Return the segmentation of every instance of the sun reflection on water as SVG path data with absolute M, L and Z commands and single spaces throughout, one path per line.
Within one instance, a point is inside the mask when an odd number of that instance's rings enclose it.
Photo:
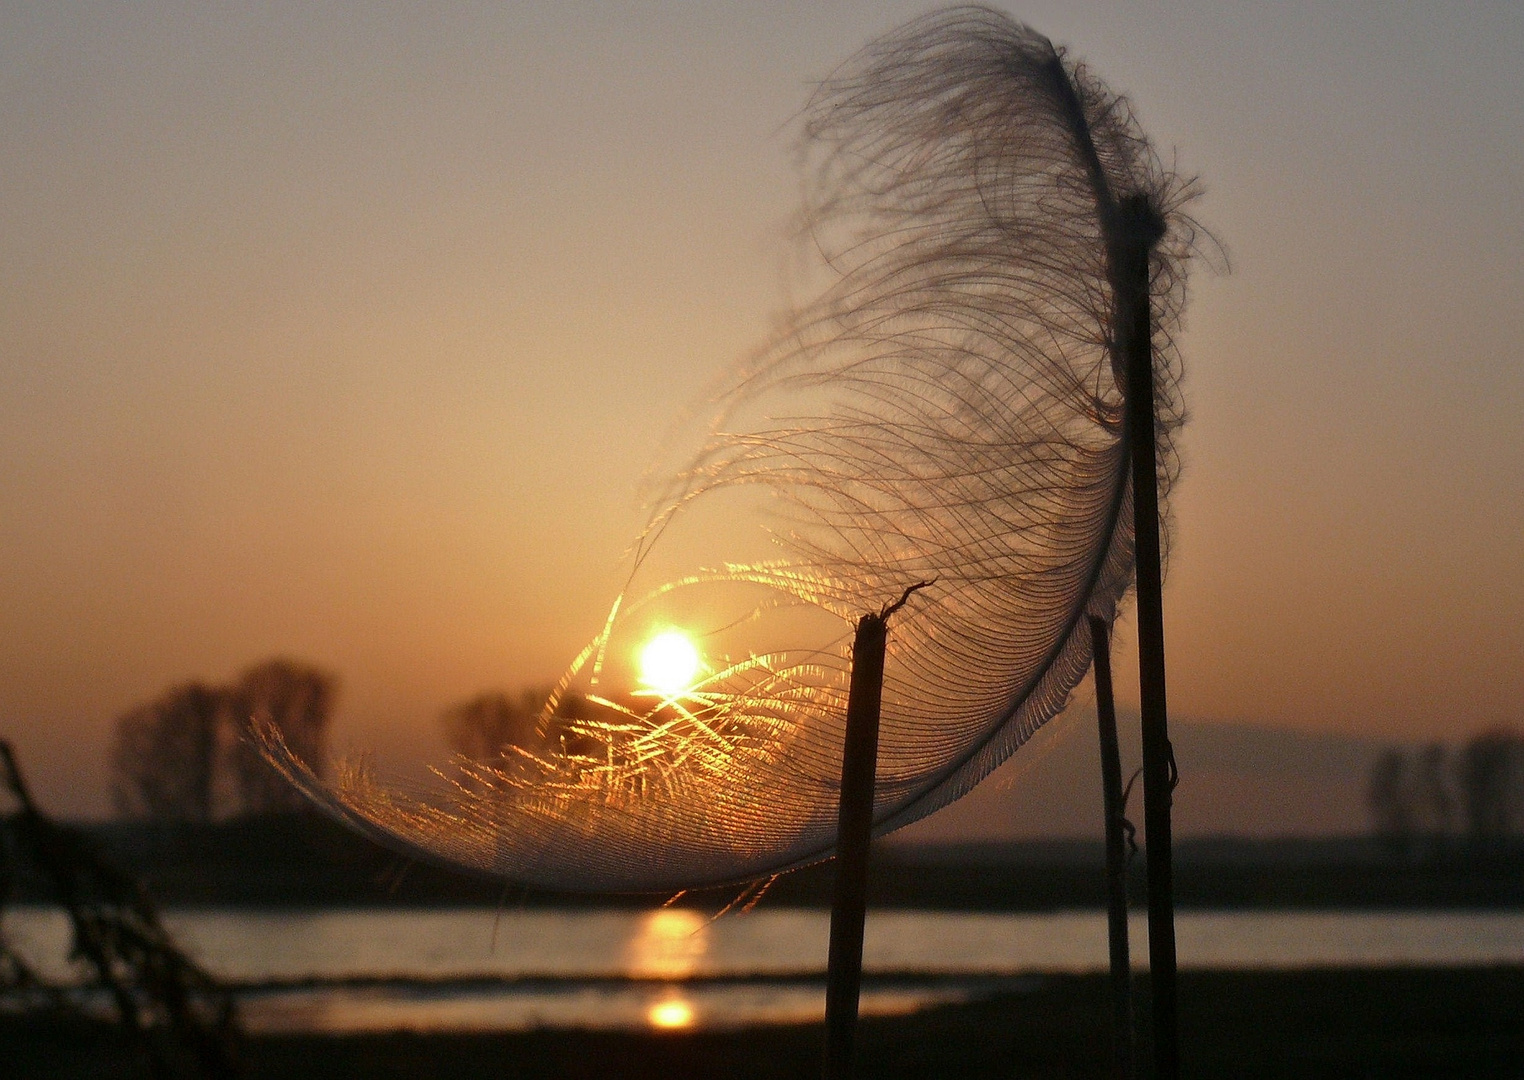
M 697 973 L 709 949 L 710 923 L 701 913 L 675 908 L 664 908 L 644 914 L 630 942 L 627 958 L 629 973 L 636 978 L 685 979 Z M 667 987 L 645 1012 L 647 1026 L 660 1030 L 679 1030 L 694 1026 L 698 1017 L 694 1004 L 678 987 Z
M 665 998 L 654 1004 L 647 1013 L 648 1022 L 654 1028 L 672 1030 L 691 1027 L 695 1019 L 695 1010 L 688 1000 L 678 995 Z
M 675 908 L 664 908 L 642 915 L 637 931 L 630 942 L 628 954 L 629 974 L 636 978 L 681 979 L 694 975 L 708 952 L 710 932 L 708 920 L 698 912 Z

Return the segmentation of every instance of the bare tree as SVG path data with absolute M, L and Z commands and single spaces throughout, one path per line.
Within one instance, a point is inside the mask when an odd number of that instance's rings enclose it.
M 217 687 L 194 681 L 172 688 L 153 701 L 134 708 L 118 719 L 112 756 L 114 804 L 121 815 L 201 822 L 238 812 L 255 813 L 299 809 L 306 805 L 300 793 L 277 775 L 245 738 L 251 717 L 266 716 L 281 731 L 292 751 L 320 775 L 325 770 L 327 727 L 335 692 L 333 677 L 311 666 L 276 658 L 249 669 L 234 686 Z
M 498 762 L 507 748 L 515 747 L 533 753 L 587 754 L 595 752 L 598 744 L 582 731 L 590 723 L 616 715 L 609 706 L 595 706 L 576 692 L 562 695 L 551 716 L 542 716 L 553 691 L 550 687 L 529 687 L 513 695 L 501 691 L 485 692 L 447 709 L 440 715 L 446 743 L 457 753 L 472 760 L 489 764 Z
M 1504 729 L 1495 729 L 1474 737 L 1466 746 L 1461 757 L 1459 771 L 1468 833 L 1474 840 L 1487 842 L 1524 834 L 1524 736 Z
M 210 821 L 214 816 L 222 751 L 221 726 L 227 703 L 227 692 L 195 681 L 171 689 L 152 702 L 134 708 L 119 718 L 112 758 L 114 776 L 113 799 L 119 812 L 125 815 L 200 822 Z
M 524 690 L 512 697 L 503 692 L 482 693 L 447 709 L 440 715 L 445 737 L 452 750 L 472 760 L 490 763 L 498 758 L 506 746 L 531 748 L 538 744 L 535 720 L 547 696 L 534 690 Z
M 321 777 L 326 770 L 328 725 L 337 689 L 335 677 L 313 666 L 278 657 L 249 668 L 228 693 L 236 738 L 230 758 L 243 813 L 287 812 L 304 809 L 308 804 L 301 792 L 278 774 L 244 735 L 251 720 L 257 716 L 272 722 L 294 755 Z
M 1415 806 L 1417 831 L 1432 841 L 1439 842 L 1455 830 L 1456 801 L 1453 794 L 1453 771 L 1449 752 L 1443 743 L 1433 742 L 1418 752 L 1413 773 L 1413 799 Z
M 1367 792 L 1367 804 L 1372 814 L 1376 834 L 1395 847 L 1405 851 L 1411 844 L 1417 828 L 1417 810 L 1408 757 L 1400 748 L 1392 747 L 1383 752 L 1372 767 Z

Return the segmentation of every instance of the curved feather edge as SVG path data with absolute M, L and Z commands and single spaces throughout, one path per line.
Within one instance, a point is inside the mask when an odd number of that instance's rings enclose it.
M 1161 501 L 1178 472 L 1172 438 L 1182 419 L 1174 338 L 1184 300 L 1185 267 L 1194 250 L 1198 227 L 1182 210 L 1196 194 L 1195 185 L 1162 167 L 1138 129 L 1126 100 L 1111 94 L 1042 36 L 987 8 L 958 8 L 925 17 L 875 43 L 827 83 L 813 108 L 810 134 L 817 138 L 844 115 L 914 123 L 917 95 L 942 86 L 941 107 L 969 106 L 969 87 L 954 85 L 960 76 L 995 81 L 1002 94 L 1047 95 L 1043 101 L 1022 103 L 1058 126 L 1088 173 L 1097 222 L 1090 245 L 1110 246 L 1107 218 L 1121 197 L 1141 196 L 1168 226 L 1163 242 L 1151 252 L 1151 303 L 1159 333 L 1156 375 Z M 785 859 L 755 860 L 738 873 L 717 858 L 710 877 L 692 851 L 680 877 L 631 851 L 605 850 L 556 816 L 559 803 L 553 792 L 541 802 L 515 805 L 474 797 L 472 784 L 504 776 L 462 764 L 461 777 L 442 776 L 457 792 L 446 806 L 426 794 L 380 785 L 365 766 L 346 767 L 331 787 L 291 753 L 273 727 L 256 726 L 255 737 L 276 767 L 320 806 L 374 839 L 409 854 L 546 885 L 612 891 L 658 891 L 747 881 L 830 857 L 835 831 L 807 822 Z M 1119 384 L 1097 394 L 1095 423 L 1115 440 L 1100 456 L 1110 461 L 1106 528 L 1089 561 L 1085 586 L 1065 612 L 1044 659 L 982 731 L 896 797 L 881 785 L 874 832 L 882 835 L 958 799 L 1019 748 L 1041 725 L 1061 712 L 1092 662 L 1086 615 L 1112 620 L 1130 585 L 1133 567 L 1129 480 L 1119 415 L 1110 415 Z M 879 606 L 873 596 L 896 593 L 911 578 L 938 576 L 924 565 L 887 566 L 869 559 L 881 547 L 868 535 L 866 553 L 851 548 L 853 538 L 826 528 L 815 565 L 730 567 L 675 583 L 747 580 L 846 617 Z M 822 426 L 795 443 L 779 447 L 726 435 L 677 476 L 645 539 L 655 539 L 699 497 L 716 488 L 759 482 L 784 490 L 833 452 L 833 431 Z M 810 383 L 810 363 L 825 354 L 800 344 L 825 326 L 860 333 L 850 303 L 839 294 L 797 316 L 781 343 L 765 351 L 730 402 L 743 404 L 777 385 Z M 1036 330 L 1055 335 L 1086 333 L 1070 324 L 1091 317 L 1108 350 L 1113 319 L 1103 271 L 1093 264 L 1080 280 L 1070 322 L 1032 300 Z M 621 605 L 615 604 L 603 633 L 575 663 L 557 693 L 585 663 L 598 664 Z M 844 501 L 822 511 L 855 530 L 872 504 Z M 602 807 L 613 829 L 642 811 Z M 838 190 L 827 185 L 821 219 L 830 218 Z M 827 677 L 812 702 L 835 702 Z M 880 298 L 895 299 L 896 281 L 880 281 Z M 935 190 L 911 194 L 935 206 Z M 879 138 L 872 129 L 845 137 Z M 653 845 L 672 823 L 657 826 Z M 897 639 L 891 629 L 891 665 Z

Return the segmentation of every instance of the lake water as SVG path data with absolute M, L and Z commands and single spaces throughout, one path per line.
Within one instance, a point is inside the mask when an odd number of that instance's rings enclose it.
M 171 932 L 214 974 L 240 985 L 245 1022 L 253 1030 L 519 1029 L 533 1027 L 724 1027 L 820 1019 L 830 916 L 815 910 L 763 910 L 713 919 L 692 910 L 671 908 L 648 912 L 540 909 L 247 911 L 243 910 L 173 910 L 164 915 Z M 1034 984 L 1042 974 L 1104 971 L 1108 961 L 1103 912 L 994 913 L 870 911 L 864 949 L 864 1014 L 900 1013 Z M 1186 912 L 1177 915 L 1178 956 L 1182 967 L 1247 968 L 1524 963 L 1524 912 Z M 5 931 L 23 952 L 53 978 L 68 978 L 68 923 L 57 909 L 22 907 L 5 915 Z M 1146 966 L 1146 923 L 1137 915 L 1131 929 L 1135 961 Z

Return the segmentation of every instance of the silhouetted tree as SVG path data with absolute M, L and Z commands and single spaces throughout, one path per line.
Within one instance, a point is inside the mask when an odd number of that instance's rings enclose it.
M 113 799 L 118 811 L 126 815 L 199 822 L 210 821 L 215 814 L 222 749 L 222 724 L 227 704 L 226 692 L 195 681 L 170 689 L 158 699 L 129 711 L 118 720 L 113 755 Z
M 1367 794 L 1367 803 L 1372 815 L 1376 833 L 1392 846 L 1405 850 L 1411 845 L 1416 831 L 1417 811 L 1407 755 L 1401 749 L 1393 747 L 1383 752 L 1372 767 Z
M 537 717 L 548 697 L 548 691 L 525 689 L 512 697 L 503 692 L 483 693 L 447 709 L 440 715 L 445 737 L 452 750 L 472 760 L 489 763 L 498 759 L 505 747 L 512 746 L 533 750 L 539 748 L 542 741 L 537 732 Z
M 117 811 L 126 816 L 201 822 L 234 813 L 255 813 L 301 809 L 305 799 L 270 767 L 245 737 L 251 717 L 266 716 L 283 734 L 292 751 L 321 775 L 325 769 L 327 728 L 335 693 L 335 679 L 314 667 L 277 658 L 248 669 L 234 686 L 219 687 L 193 682 L 174 687 L 155 700 L 132 709 L 118 719 L 112 755 L 113 798 Z
M 321 777 L 326 769 L 328 724 L 337 689 L 334 676 L 304 663 L 275 658 L 248 669 L 229 693 L 237 739 L 232 743 L 231 764 L 243 813 L 287 812 L 306 808 L 305 797 L 270 766 L 255 746 L 243 737 L 252 718 L 261 717 L 273 723 L 294 755 Z
M 1412 754 L 1396 747 L 1383 752 L 1372 768 L 1366 797 L 1376 832 L 1401 849 L 1410 850 L 1414 841 L 1422 837 L 1432 846 L 1464 830 L 1474 842 L 1488 842 L 1524 835 L 1524 735 L 1499 728 L 1474 737 L 1457 753 L 1435 742 Z
M 1496 728 L 1477 736 L 1468 742 L 1462 754 L 1459 771 L 1468 833 L 1473 839 L 1486 842 L 1524 834 L 1524 735 Z
M 1442 743 L 1433 742 L 1418 751 L 1413 772 L 1414 798 L 1417 832 L 1437 844 L 1455 830 L 1455 815 L 1456 803 L 1453 793 L 1452 767 L 1449 751 Z
M 516 747 L 534 754 L 583 754 L 596 752 L 598 741 L 578 732 L 578 722 L 594 719 L 618 720 L 617 714 L 606 705 L 595 705 L 579 694 L 569 692 L 561 697 L 552 716 L 542 719 L 541 714 L 552 693 L 551 687 L 530 687 L 512 695 L 502 692 L 486 692 L 447 709 L 440 715 L 446 743 L 457 753 L 476 761 L 490 764 L 500 760 L 506 747 Z
M 578 693 L 567 693 L 559 702 L 554 714 L 546 722 L 545 740 L 556 752 L 569 755 L 594 756 L 599 754 L 603 745 L 599 739 L 585 733 L 587 723 L 618 723 L 622 718 L 617 709 L 608 704 L 591 701 Z M 639 707 L 639 702 L 624 701 L 625 707 Z

